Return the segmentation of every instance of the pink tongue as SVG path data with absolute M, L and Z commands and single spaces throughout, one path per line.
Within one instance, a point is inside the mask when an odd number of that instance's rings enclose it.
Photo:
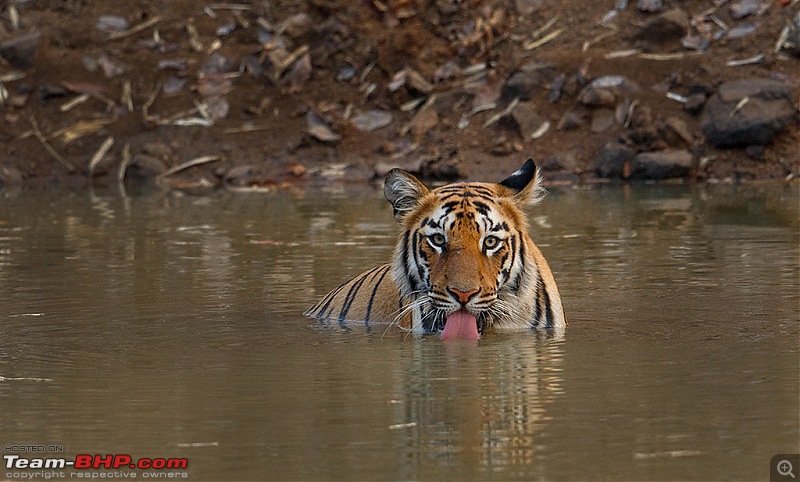
M 443 340 L 450 339 L 464 339 L 477 340 L 480 336 L 477 327 L 477 321 L 475 316 L 465 310 L 460 310 L 448 315 L 444 329 L 441 335 Z

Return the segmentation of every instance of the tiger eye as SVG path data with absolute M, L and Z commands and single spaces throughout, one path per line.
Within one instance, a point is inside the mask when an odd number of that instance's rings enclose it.
M 436 233 L 429 237 L 431 241 L 434 246 L 441 247 L 445 244 L 446 241 L 445 236 L 439 233 Z
M 484 243 L 485 248 L 490 249 L 497 247 L 500 241 L 497 237 L 493 236 L 489 236 L 485 238 Z

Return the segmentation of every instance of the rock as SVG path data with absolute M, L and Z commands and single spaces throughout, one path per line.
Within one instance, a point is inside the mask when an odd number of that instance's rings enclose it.
M 706 101 L 706 94 L 702 93 L 695 93 L 687 96 L 687 100 L 683 107 L 686 112 L 692 115 L 696 115 L 700 113 Z
M 777 81 L 768 79 L 745 79 L 723 83 L 717 93 L 706 102 L 701 119 L 701 127 L 708 142 L 717 147 L 739 147 L 757 144 L 764 145 L 778 134 L 795 114 L 796 110 L 791 100 L 791 87 Z
M 217 121 L 224 119 L 228 115 L 230 108 L 229 102 L 222 96 L 215 96 L 207 99 L 205 103 L 206 107 L 206 113 L 212 120 Z
M 612 129 L 616 121 L 615 111 L 605 108 L 595 110 L 592 114 L 592 119 L 590 127 L 592 132 L 599 133 L 606 132 Z
M 589 85 L 581 91 L 578 97 L 578 101 L 582 104 L 588 107 L 611 107 L 616 105 L 616 97 L 611 91 L 603 88 L 596 88 L 591 85 Z
M 532 139 L 532 137 L 542 126 L 545 121 L 542 117 L 537 114 L 533 103 L 522 102 L 516 107 L 512 113 L 512 117 L 518 126 L 523 139 L 528 140 Z
M 663 151 L 644 152 L 635 156 L 632 162 L 630 176 L 631 179 L 639 179 L 660 180 L 672 178 L 685 177 L 690 174 L 693 164 L 693 157 L 691 153 L 685 150 L 661 150 Z
M 170 159 L 173 153 L 172 148 L 167 144 L 163 142 L 150 142 L 142 146 L 142 152 L 147 155 L 154 157 L 161 160 L 166 160 Z
M 731 5 L 730 10 L 731 18 L 737 20 L 757 13 L 761 7 L 761 0 L 741 0 Z
M 707 49 L 710 43 L 709 39 L 701 35 L 687 35 L 681 39 L 681 45 L 685 48 L 690 50 L 703 51 Z
M 341 140 L 341 136 L 333 131 L 311 108 L 306 114 L 306 121 L 308 128 L 307 132 L 314 138 L 322 142 L 330 143 L 334 143 Z
M 680 39 L 686 35 L 689 24 L 689 17 L 685 11 L 679 8 L 675 8 L 660 14 L 647 22 L 634 36 L 635 40 L 653 43 L 661 43 Z
M 784 45 L 784 48 L 797 57 L 800 57 L 800 27 L 794 27 L 790 32 L 787 41 Z
M 166 164 L 159 159 L 150 155 L 140 153 L 134 155 L 126 172 L 128 177 L 131 177 L 141 179 L 150 179 L 154 178 L 166 170 Z
M 529 100 L 536 94 L 538 90 L 543 90 L 555 80 L 559 74 L 553 65 L 537 61 L 532 61 L 527 63 L 509 77 L 502 89 L 501 94 L 501 99 L 506 102 L 518 98 L 523 101 Z
M 595 171 L 600 178 L 620 178 L 625 177 L 626 165 L 629 167 L 635 155 L 634 151 L 628 147 L 614 142 L 605 145 L 594 161 Z
M 295 93 L 301 91 L 305 84 L 311 77 L 313 68 L 312 67 L 311 58 L 309 54 L 305 54 L 297 61 L 293 65 L 284 78 L 284 81 L 289 85 L 289 91 Z
M 127 30 L 129 26 L 129 22 L 123 17 L 115 15 L 103 15 L 98 18 L 95 25 L 96 29 L 105 32 L 121 32 Z
M 664 7 L 662 0 L 638 0 L 637 2 L 636 9 L 643 12 L 653 13 L 662 11 Z
M 544 0 L 515 0 L 515 4 L 518 14 L 525 17 L 532 15 L 542 8 L 544 4 Z
M 744 37 L 756 31 L 759 25 L 755 22 L 751 22 L 747 21 L 749 22 L 744 22 L 728 30 L 725 35 L 727 39 L 736 39 Z
M 304 35 L 310 30 L 313 24 L 313 19 L 308 15 L 304 13 L 298 13 L 286 19 L 281 25 L 281 29 L 291 38 L 295 39 Z
M 668 117 L 664 124 L 679 136 L 686 144 L 690 146 L 694 144 L 694 137 L 689 127 L 684 120 L 678 117 Z
M 359 131 L 374 131 L 387 126 L 393 122 L 393 116 L 391 112 L 380 110 L 373 110 L 358 115 L 351 120 L 353 124 Z
M 224 176 L 223 181 L 225 185 L 238 187 L 251 186 L 256 180 L 256 169 L 251 165 L 242 165 L 231 168 Z
M 557 125 L 557 129 L 567 131 L 573 130 L 578 128 L 584 125 L 585 121 L 583 117 L 577 112 L 573 110 L 568 110 L 562 117 Z
M 16 68 L 27 68 L 33 65 L 35 55 L 41 36 L 40 32 L 35 32 L 26 34 L 0 42 L 0 56 Z
M 239 67 L 236 61 L 225 56 L 218 52 L 213 52 L 204 62 L 200 69 L 200 73 L 205 74 L 223 74 L 237 71 Z

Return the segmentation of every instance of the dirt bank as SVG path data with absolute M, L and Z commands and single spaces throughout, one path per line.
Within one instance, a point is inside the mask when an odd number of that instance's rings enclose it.
M 218 3 L 182 0 L 130 2 L 20 0 L 5 3 L 0 24 L 0 90 L 2 101 L 0 184 L 85 186 L 157 180 L 174 188 L 267 187 L 289 182 L 367 181 L 398 165 L 430 179 L 499 178 L 533 156 L 551 179 L 578 182 L 598 179 L 783 180 L 800 176 L 800 132 L 797 112 L 800 78 L 799 1 L 552 1 L 548 0 L 486 1 L 356 1 L 330 0 Z

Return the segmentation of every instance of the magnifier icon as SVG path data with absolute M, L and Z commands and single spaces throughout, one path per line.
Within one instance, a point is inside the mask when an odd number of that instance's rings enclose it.
M 793 467 L 790 461 L 783 459 L 785 460 L 780 460 L 777 464 L 777 472 L 782 476 L 791 476 L 794 480 L 795 476 L 793 473 Z

